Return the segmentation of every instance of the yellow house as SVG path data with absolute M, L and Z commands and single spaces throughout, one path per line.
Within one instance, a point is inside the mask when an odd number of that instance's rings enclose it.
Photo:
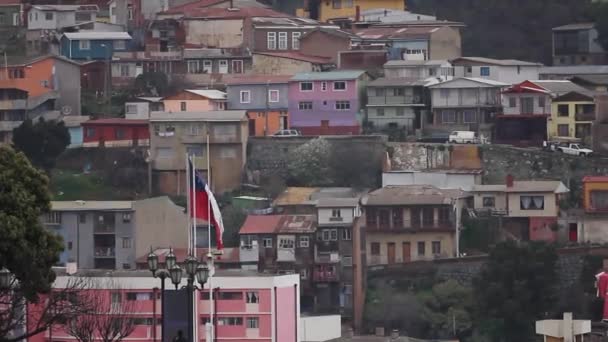
M 356 8 L 359 7 L 359 11 L 363 11 L 372 9 L 383 8 L 397 10 L 406 10 L 405 0 L 321 0 L 317 2 L 318 9 L 309 9 L 299 8 L 297 11 L 297 15 L 301 17 L 310 17 L 312 11 L 316 11 L 318 14 L 318 20 L 325 22 L 329 21 L 330 19 L 343 18 L 352 18 L 356 16 Z
M 577 92 L 570 92 L 553 99 L 551 106 L 551 116 L 548 121 L 547 130 L 548 139 L 552 140 L 575 141 L 590 144 L 592 123 L 595 119 L 595 106 L 593 97 Z

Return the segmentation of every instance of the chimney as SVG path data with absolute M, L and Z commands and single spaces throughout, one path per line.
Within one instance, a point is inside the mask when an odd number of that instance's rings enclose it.
M 360 22 L 360 18 L 361 14 L 360 7 L 358 4 L 355 8 L 355 22 Z
M 512 188 L 514 184 L 514 177 L 510 174 L 506 176 L 506 184 L 507 188 Z

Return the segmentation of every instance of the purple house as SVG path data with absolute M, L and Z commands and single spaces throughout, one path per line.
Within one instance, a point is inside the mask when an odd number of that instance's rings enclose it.
M 289 102 L 290 124 L 292 128 L 300 130 L 303 135 L 353 135 L 360 134 L 360 126 L 363 110 L 366 105 L 366 96 L 365 92 L 366 84 L 369 80 L 369 75 L 364 71 L 357 70 L 353 71 L 342 71 L 297 73 L 289 82 Z

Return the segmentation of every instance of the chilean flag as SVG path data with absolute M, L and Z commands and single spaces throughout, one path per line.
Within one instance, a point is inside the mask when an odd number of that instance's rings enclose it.
M 194 168 L 191 160 L 189 160 L 189 175 L 194 174 L 194 185 L 191 189 L 190 202 L 191 216 L 202 219 L 212 223 L 214 225 L 216 234 L 216 245 L 218 250 L 223 249 L 223 243 L 222 236 L 224 231 L 224 227 L 221 213 L 217 202 L 211 190 L 198 171 Z M 211 212 L 209 212 L 209 208 L 211 208 Z

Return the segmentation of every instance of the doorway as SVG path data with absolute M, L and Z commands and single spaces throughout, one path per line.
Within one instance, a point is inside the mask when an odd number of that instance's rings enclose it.
M 569 226 L 569 235 L 568 235 L 570 243 L 571 242 L 578 242 L 578 224 L 576 223 L 570 223 Z
M 411 260 L 411 246 L 410 242 L 403 242 L 402 247 L 402 259 L 404 263 L 412 261 Z
M 387 260 L 388 264 L 394 264 L 395 262 L 395 243 L 392 242 L 387 244 Z

